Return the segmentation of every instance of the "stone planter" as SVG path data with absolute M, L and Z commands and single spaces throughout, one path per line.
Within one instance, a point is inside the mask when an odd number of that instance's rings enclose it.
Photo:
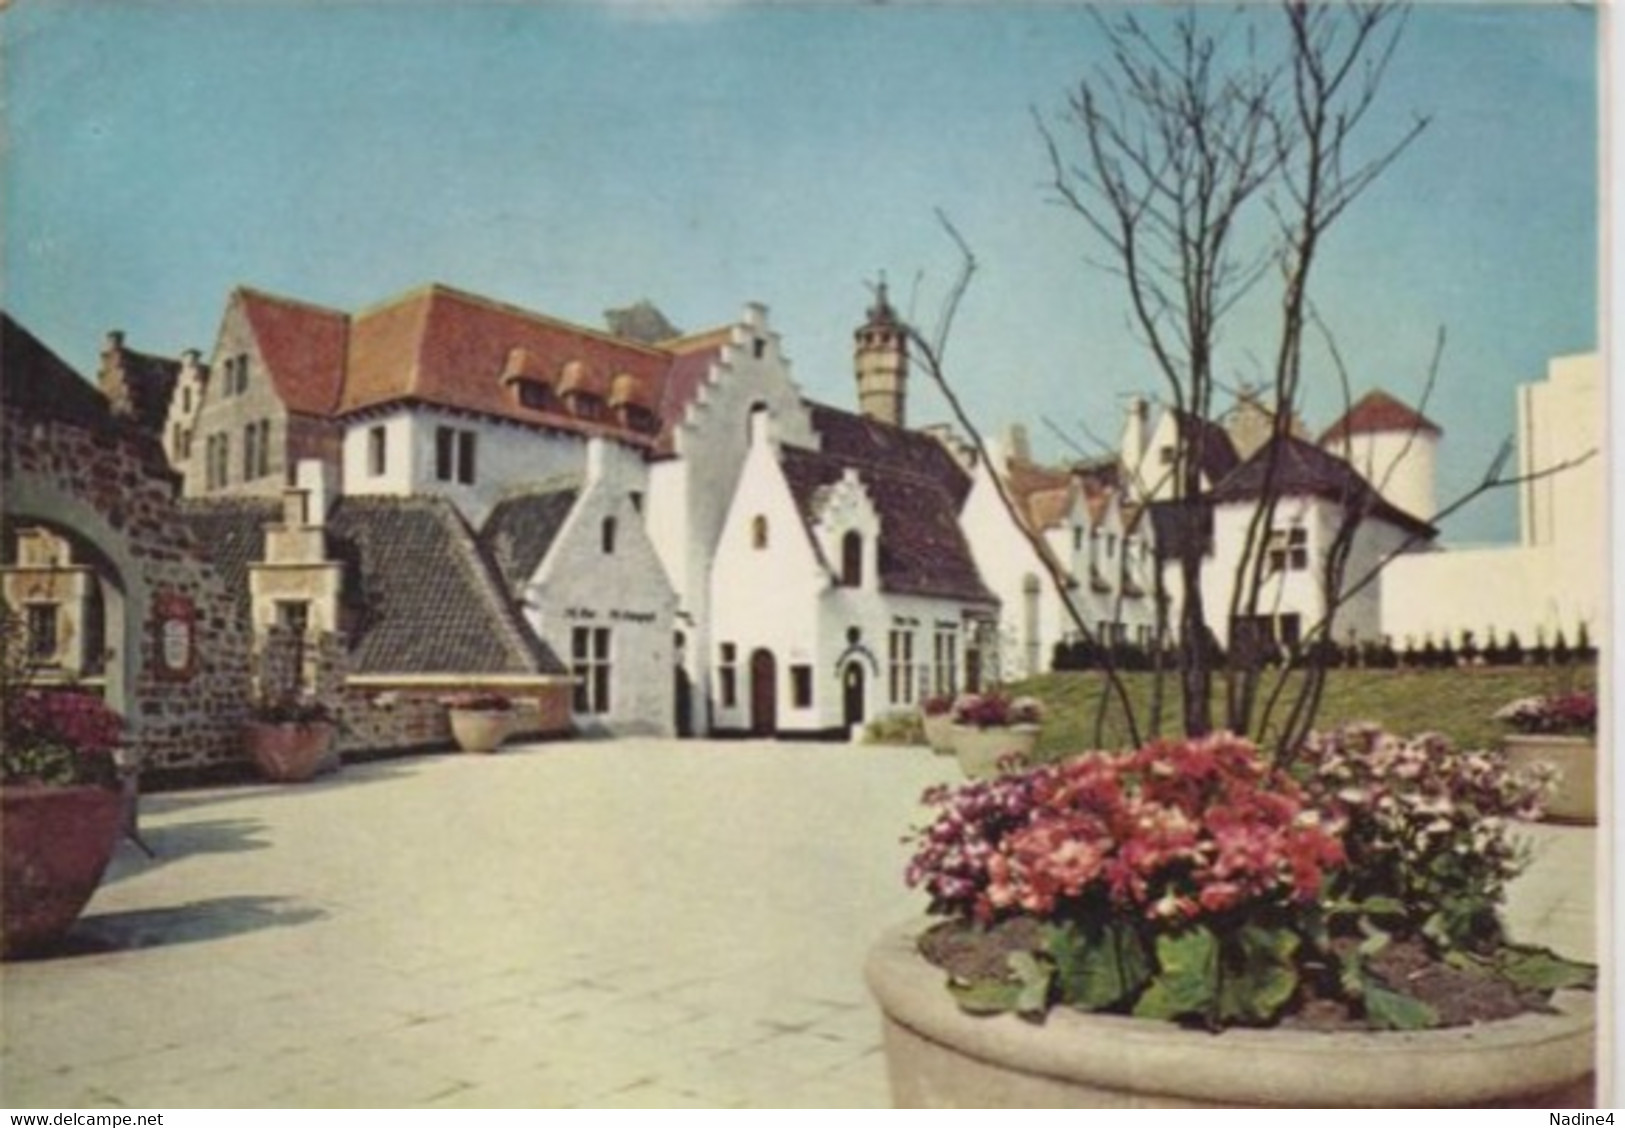
M 1550 821 L 1595 824 L 1597 820 L 1597 737 L 1525 734 L 1505 736 L 1504 745 L 1509 764 L 1515 768 L 1523 768 L 1538 762 L 1548 762 L 1558 769 L 1560 776 L 1555 790 L 1548 799 L 1546 817 Z
M 448 708 L 448 717 L 453 737 L 459 748 L 465 752 L 488 753 L 496 751 L 512 732 L 516 716 L 512 710 L 483 710 L 456 708 Z
M 338 767 L 332 751 L 335 728 L 330 722 L 268 722 L 248 721 L 244 727 L 244 741 L 250 756 L 267 781 L 289 783 L 307 781 L 323 771 Z
M 946 989 L 946 974 L 919 955 L 915 941 L 925 925 L 917 923 L 892 930 L 869 952 L 866 980 L 882 1011 L 887 1064 L 894 1106 L 946 1108 L 1453 1107 L 1592 1108 L 1595 1060 L 1594 996 L 1583 992 L 1559 992 L 1556 1013 L 1529 1014 L 1475 1026 L 1415 1032 L 1320 1032 L 1282 1029 L 1230 1030 L 1215 1034 L 1167 1023 L 1060 1009 L 1039 1025 L 1010 1015 L 979 1017 L 963 1014 Z
M 116 846 L 122 820 L 122 800 L 117 791 L 95 786 L 50 787 L 38 785 L 9 785 L 0 789 L 0 880 L 0 896 L 3 900 L 3 932 L 0 936 L 0 955 L 8 959 L 45 953 L 67 933 L 95 891 Z
M 952 755 L 954 750 L 952 730 L 953 724 L 950 715 L 945 713 L 932 715 L 921 713 L 922 727 L 925 740 L 933 752 L 939 755 Z
M 1030 761 L 1041 729 L 1036 725 L 1022 725 L 983 728 L 954 724 L 951 727 L 951 739 L 954 753 L 964 774 L 973 780 L 993 778 L 999 774 L 998 761 L 1015 752 Z

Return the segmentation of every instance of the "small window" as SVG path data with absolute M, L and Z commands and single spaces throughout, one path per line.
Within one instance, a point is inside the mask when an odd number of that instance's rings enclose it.
M 275 607 L 277 625 L 301 636 L 307 632 L 309 623 L 310 603 L 306 601 L 278 600 Z
M 474 484 L 476 475 L 476 433 L 472 431 L 461 431 L 458 437 L 457 482 L 464 484 Z
M 56 663 L 58 656 L 59 647 L 58 618 L 59 605 L 54 603 L 32 603 L 27 606 L 27 650 L 30 660 L 39 663 Z
M 382 425 L 371 427 L 368 432 L 368 462 L 369 474 L 374 477 L 383 476 L 386 471 L 387 461 L 386 430 Z
M 811 665 L 792 665 L 790 671 L 793 706 L 797 708 L 810 708 L 813 702 L 813 673 Z
M 1302 571 L 1308 568 L 1307 530 L 1301 526 L 1295 526 L 1288 529 L 1275 529 L 1271 531 L 1266 548 L 1266 568 L 1268 572 Z
M 616 545 L 616 519 L 611 516 L 604 518 L 601 524 L 601 549 L 604 554 L 614 554 Z
M 863 541 L 860 533 L 854 530 L 846 533 L 842 539 L 842 568 L 841 581 L 844 586 L 857 587 L 862 585 Z
M 610 712 L 611 642 L 609 628 L 575 627 L 572 631 L 572 672 L 575 678 L 573 708 L 576 713 L 600 715 Z
M 719 669 L 719 691 L 720 705 L 725 708 L 734 708 L 737 703 L 737 646 L 733 643 L 721 643 L 719 649 L 720 658 Z
M 753 549 L 764 550 L 769 546 L 769 529 L 767 516 L 759 514 L 752 518 L 751 527 L 751 541 Z
M 764 356 L 766 343 L 762 337 L 756 337 L 753 341 L 753 355 L 755 359 L 760 359 Z
M 190 413 L 192 409 L 192 389 L 190 384 L 182 387 L 182 407 L 183 413 Z
M 634 511 L 641 515 L 643 512 L 643 503 L 644 499 L 642 491 L 630 491 L 628 495 L 630 503 Z
M 257 424 L 251 423 L 244 427 L 244 441 L 242 455 L 242 477 L 245 482 L 255 478 L 259 461 L 258 450 L 259 430 Z
M 261 420 L 258 425 L 258 443 L 256 467 L 257 475 L 262 478 L 270 473 L 270 420 Z
M 455 481 L 462 484 L 472 484 L 475 479 L 475 446 L 476 436 L 475 432 L 447 427 L 436 427 L 436 479 L 440 481 Z

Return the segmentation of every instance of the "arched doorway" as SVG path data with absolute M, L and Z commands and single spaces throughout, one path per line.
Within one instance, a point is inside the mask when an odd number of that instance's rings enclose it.
M 771 736 L 777 731 L 776 713 L 777 699 L 776 661 L 771 651 L 764 649 L 758 649 L 752 652 L 750 662 L 751 698 L 750 732 L 758 736 Z
M 862 664 L 856 660 L 847 664 L 842 675 L 843 697 L 843 723 L 849 727 L 863 724 L 865 717 L 865 674 Z

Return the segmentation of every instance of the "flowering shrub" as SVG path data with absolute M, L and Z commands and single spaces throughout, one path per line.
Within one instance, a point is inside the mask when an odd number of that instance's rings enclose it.
M 1438 1015 L 1372 973 L 1367 962 L 1393 937 L 1425 942 L 1433 952 L 1489 960 L 1555 981 L 1582 982 L 1587 974 L 1545 952 L 1533 973 L 1522 955 L 1508 964 L 1493 909 L 1525 859 L 1507 840 L 1508 820 L 1538 814 L 1543 779 L 1511 774 L 1493 753 L 1453 754 L 1437 736 L 1408 742 L 1364 727 L 1310 740 L 1293 775 L 1267 762 L 1251 743 L 1230 735 L 1153 743 L 1122 753 L 1091 752 L 1063 762 L 924 795 L 936 817 L 916 834 L 906 881 L 930 895 L 930 911 L 985 930 L 1026 919 L 1039 922 L 1037 947 L 1011 954 L 1005 974 L 949 982 L 961 1005 L 973 1011 L 1014 1010 L 1038 1017 L 1054 1003 L 1220 1026 L 1274 1022 L 1305 997 L 1334 998 L 1375 1026 L 1426 1026 Z
M 1437 733 L 1404 740 L 1369 725 L 1309 737 L 1303 757 L 1312 772 L 1308 788 L 1324 808 L 1336 811 L 1346 825 L 1343 841 L 1349 861 L 1336 890 L 1342 903 L 1362 907 L 1391 932 L 1419 932 L 1439 948 L 1488 951 L 1503 940 L 1495 911 L 1512 879 L 1524 868 L 1528 859 L 1507 835 L 1513 821 L 1538 819 L 1553 776 L 1545 765 L 1518 772 L 1509 769 L 1503 756 L 1493 752 L 1457 752 Z
M 511 711 L 514 707 L 512 700 L 503 694 L 489 691 L 476 691 L 456 695 L 445 699 L 443 703 L 449 708 L 476 711 Z
M 948 715 L 951 711 L 953 706 L 953 698 L 948 695 L 933 695 L 925 698 L 921 704 L 921 712 L 926 716 L 932 717 Z
M 123 719 L 100 698 L 80 691 L 50 691 L 31 689 L 9 695 L 5 702 L 3 747 L 0 751 L 0 781 L 7 783 L 39 783 L 62 786 L 91 783 L 112 787 L 116 776 L 113 755 L 122 742 Z
M 1586 691 L 1540 697 L 1529 697 L 1513 701 L 1496 712 L 1495 718 L 1506 723 L 1520 733 L 1563 735 L 1594 735 L 1597 730 L 1597 702 L 1595 694 Z
M 986 694 L 964 694 L 954 701 L 951 712 L 953 723 L 980 728 L 1005 727 L 1016 725 L 1041 723 L 1043 715 L 1042 704 L 1036 699 L 1028 696 L 1013 698 L 1004 694 L 993 692 Z

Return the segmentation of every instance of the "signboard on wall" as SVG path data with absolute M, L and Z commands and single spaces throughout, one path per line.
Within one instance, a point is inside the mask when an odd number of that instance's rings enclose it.
M 172 592 L 160 592 L 155 596 L 153 617 L 157 660 L 156 667 L 160 676 L 170 680 L 184 681 L 193 677 L 197 664 L 196 631 L 197 613 L 195 605 L 188 596 Z

